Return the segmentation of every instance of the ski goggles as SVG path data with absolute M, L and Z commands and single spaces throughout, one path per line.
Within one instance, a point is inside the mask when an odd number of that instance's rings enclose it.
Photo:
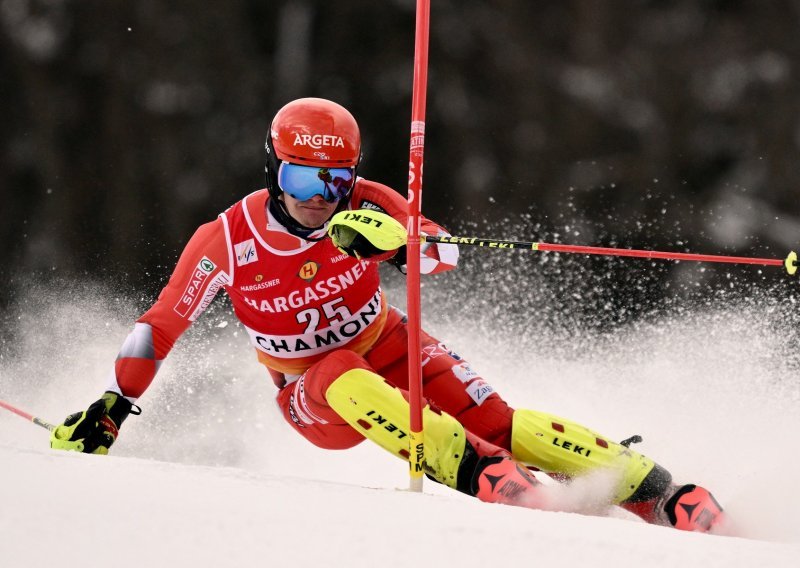
M 278 184 L 281 190 L 300 201 L 305 201 L 319 194 L 327 203 L 333 203 L 347 196 L 354 184 L 354 168 L 323 168 L 312 166 L 304 166 L 283 161 L 278 170 Z

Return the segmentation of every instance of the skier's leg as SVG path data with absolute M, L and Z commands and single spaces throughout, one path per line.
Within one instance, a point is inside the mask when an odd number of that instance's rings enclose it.
M 636 514 L 648 522 L 673 526 L 682 530 L 705 531 L 721 519 L 722 509 L 711 494 L 703 488 L 692 485 L 677 486 L 672 483 L 671 474 L 652 460 L 622 444 L 611 441 L 581 425 L 554 415 L 530 410 L 521 409 L 514 412 L 511 441 L 511 448 L 514 458 L 543 471 L 571 477 L 602 469 L 617 472 L 619 478 L 613 502 Z
M 295 381 L 283 387 L 278 393 L 277 401 L 286 421 L 302 436 L 316 446 L 326 449 L 346 449 L 354 446 L 364 440 L 363 436 L 355 430 L 328 405 L 324 393 L 330 383 L 343 373 L 358 366 L 369 367 L 362 359 L 349 351 L 337 351 L 330 354 L 310 368 Z
M 455 418 L 468 430 L 489 441 L 510 451 L 514 458 L 526 464 L 563 478 L 602 468 L 621 469 L 622 475 L 617 503 L 630 497 L 655 466 L 652 461 L 570 421 L 541 413 L 510 408 L 489 383 L 461 357 L 423 332 L 421 336 L 424 390 L 426 397 Z M 368 360 L 376 362 L 377 372 L 393 384 L 405 388 L 407 379 L 407 362 L 405 356 L 407 341 L 405 324 L 390 328 L 391 318 L 381 339 L 368 355 Z M 566 427 L 566 434 L 553 429 Z
M 423 383 L 425 397 L 437 406 L 455 418 L 469 431 L 484 440 L 506 449 L 510 449 L 513 411 L 486 380 L 482 377 L 460 356 L 423 330 L 421 334 Z M 393 307 L 389 314 L 385 328 L 379 340 L 365 356 L 367 360 L 377 373 L 402 390 L 408 390 L 407 332 L 405 316 Z
M 425 396 L 454 417 L 470 432 L 485 440 L 510 451 L 514 459 L 561 479 L 601 469 L 618 470 L 620 477 L 615 503 L 652 523 L 667 524 L 690 530 L 703 530 L 704 520 L 711 516 L 718 519 L 720 507 L 704 489 L 688 490 L 672 484 L 670 472 L 648 458 L 571 421 L 535 411 L 512 409 L 469 364 L 434 338 L 423 332 L 421 337 L 424 387 Z M 407 339 L 405 322 L 401 312 L 394 310 L 390 315 L 382 337 L 366 357 L 380 375 L 401 388 L 407 388 Z M 696 504 L 696 515 L 687 517 L 681 514 L 681 506 Z
M 516 459 L 543 471 L 571 477 L 600 469 L 619 471 L 620 480 L 615 493 L 614 501 L 619 504 L 638 492 L 662 492 L 670 480 L 669 474 L 648 458 L 574 422 L 551 414 L 523 409 L 514 411 L 511 441 L 511 450 Z
M 540 484 L 527 469 L 513 461 L 508 452 L 473 435 L 451 416 L 427 403 L 423 411 L 424 471 L 438 482 L 485 501 L 527 506 L 535 506 L 535 487 Z M 325 394 L 328 404 L 355 430 L 397 457 L 408 460 L 412 450 L 409 443 L 409 407 L 405 393 L 362 365 L 354 365 L 352 369 L 345 372 L 330 383 Z M 354 361 L 363 359 L 350 352 Z

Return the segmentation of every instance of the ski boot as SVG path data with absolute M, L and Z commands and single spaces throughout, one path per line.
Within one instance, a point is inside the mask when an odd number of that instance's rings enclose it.
M 495 456 L 481 458 L 477 465 L 469 493 L 482 501 L 534 508 L 540 508 L 537 489 L 541 484 L 526 468 L 509 457 Z
M 682 530 L 700 532 L 708 532 L 721 522 L 725 517 L 721 507 L 712 494 L 702 487 L 691 484 L 677 487 L 675 492 L 666 502 L 663 507 L 663 511 L 672 527 Z
M 657 464 L 636 492 L 628 499 L 620 503 L 621 507 L 637 515 L 648 523 L 673 527 L 679 530 L 698 532 L 708 532 L 725 518 L 722 508 L 710 492 L 702 487 L 692 484 L 679 486 L 672 483 L 670 473 Z

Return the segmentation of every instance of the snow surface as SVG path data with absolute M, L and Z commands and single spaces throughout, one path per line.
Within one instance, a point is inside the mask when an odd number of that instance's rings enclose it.
M 4 464 L 0 497 L 4 511 L 0 519 L 4 566 L 109 566 L 237 566 L 262 565 L 321 566 L 491 566 L 506 562 L 553 566 L 792 566 L 800 550 L 799 546 L 686 533 L 615 518 L 601 518 L 488 505 L 449 495 L 414 494 L 388 487 L 368 488 L 349 483 L 254 472 L 241 469 L 184 465 L 135 458 L 83 456 L 1 446 L 0 455 Z
M 781 326 L 786 307 L 763 300 L 663 316 L 601 336 L 576 331 L 571 339 L 582 348 L 567 352 L 555 348 L 561 338 L 481 326 L 433 318 L 427 327 L 468 359 L 514 405 L 543 409 L 575 419 L 619 440 L 637 432 L 645 438 L 637 448 L 667 466 L 677 479 L 711 487 L 734 521 L 737 537 L 690 534 L 645 524 L 618 510 L 609 518 L 484 504 L 426 481 L 424 494 L 408 493 L 406 465 L 367 443 L 346 452 L 319 451 L 293 433 L 273 406 L 274 390 L 224 303 L 213 309 L 178 344 L 152 387 L 140 401 L 145 413 L 126 422 L 111 457 L 52 452 L 47 447 L 47 433 L 0 408 L 0 566 L 230 566 L 253 565 L 330 566 L 494 566 L 501 562 L 542 566 L 797 566 L 800 555 L 800 499 L 797 482 L 800 391 L 795 360 L 787 355 L 787 330 Z M 3 350 L 0 362 L 0 398 L 53 422 L 87 405 L 104 389 L 104 378 L 139 308 L 104 289 L 81 285 L 66 293 L 48 294 L 40 290 L 19 301 L 14 347 Z

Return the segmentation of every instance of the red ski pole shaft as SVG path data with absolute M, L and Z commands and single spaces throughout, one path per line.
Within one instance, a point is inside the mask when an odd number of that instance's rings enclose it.
M 4 408 L 39 426 L 51 431 L 55 429 L 55 425 L 49 423 L 41 419 L 15 407 L 7 402 L 0 400 L 0 407 Z
M 420 224 L 425 125 L 430 7 L 429 0 L 417 0 L 416 15 L 415 47 L 409 166 L 408 196 L 407 285 L 409 401 L 410 409 L 410 491 L 422 491 L 424 449 L 422 411 L 424 404 L 422 390 L 421 347 L 420 250 Z
M 522 241 L 504 240 L 475 237 L 446 236 L 440 237 L 424 236 L 423 240 L 427 242 L 445 243 L 501 249 L 526 249 L 538 251 L 641 258 L 650 259 L 676 260 L 738 264 L 748 264 L 770 266 L 784 266 L 791 275 L 797 271 L 797 254 L 791 251 L 786 259 L 746 257 L 673 252 L 572 245 Z

